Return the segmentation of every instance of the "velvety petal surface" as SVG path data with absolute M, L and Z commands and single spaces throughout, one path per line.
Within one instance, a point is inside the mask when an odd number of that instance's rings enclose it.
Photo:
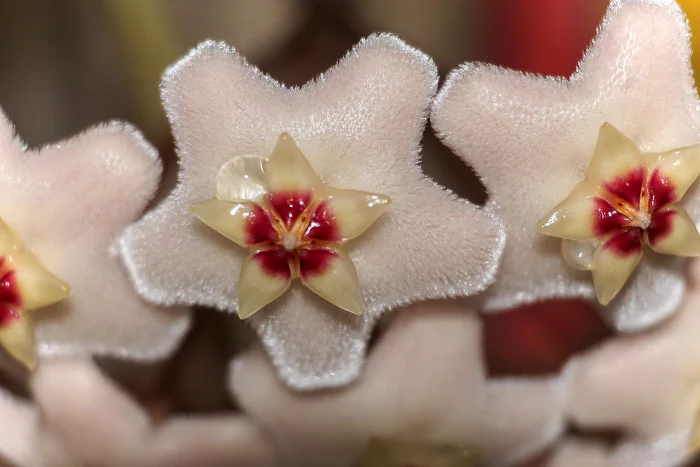
M 457 302 L 419 304 L 396 315 L 370 354 L 366 369 L 354 385 L 331 392 L 306 394 L 291 391 L 278 380 L 274 369 L 260 347 L 253 348 L 231 364 L 230 386 L 234 397 L 247 413 L 251 414 L 272 437 L 285 465 L 312 467 L 351 466 L 365 449 L 369 438 L 374 437 L 481 448 L 487 465 L 502 465 L 531 455 L 557 438 L 563 429 L 561 389 L 555 379 L 540 378 L 486 379 L 481 351 L 481 328 L 478 316 Z
M 127 124 L 115 122 L 95 127 L 66 141 L 46 147 L 39 151 L 27 149 L 14 134 L 14 129 L 4 115 L 0 116 L 0 215 L 42 264 L 35 264 L 35 269 L 44 268 L 70 286 L 72 290 L 70 297 L 33 314 L 40 354 L 59 354 L 92 353 L 143 359 L 161 358 L 172 350 L 186 330 L 190 318 L 184 310 L 166 309 L 147 304 L 135 294 L 121 263 L 112 248 L 117 234 L 129 223 L 138 217 L 154 194 L 160 179 L 161 167 L 157 154 L 137 130 Z M 47 304 L 46 297 L 36 296 L 33 305 Z
M 162 96 L 177 142 L 181 165 L 180 184 L 162 204 L 125 232 L 120 245 L 138 291 L 149 300 L 166 304 L 182 303 L 214 306 L 235 312 L 237 282 L 230 272 L 239 270 L 247 252 L 215 236 L 187 212 L 188 205 L 214 196 L 214 179 L 221 166 L 236 154 L 270 155 L 281 134 L 288 131 L 325 185 L 387 195 L 393 200 L 390 208 L 363 235 L 348 245 L 349 254 L 357 270 L 365 311 L 361 318 L 351 318 L 341 310 L 319 312 L 311 291 L 272 305 L 254 316 L 253 322 L 280 371 L 299 388 L 341 384 L 358 374 L 371 326 L 382 311 L 422 299 L 472 294 L 485 288 L 492 279 L 504 240 L 499 221 L 427 180 L 418 168 L 419 145 L 428 107 L 437 87 L 437 71 L 431 59 L 391 35 L 374 35 L 363 41 L 334 67 L 317 79 L 300 88 L 287 89 L 245 62 L 234 50 L 221 43 L 205 42 L 168 70 L 163 79 Z
M 485 307 L 494 310 L 553 297 L 577 296 L 595 299 L 590 274 L 572 270 L 561 257 L 560 240 L 543 236 L 536 232 L 537 221 L 565 198 L 583 178 L 595 152 L 600 128 L 606 122 L 624 134 L 644 152 L 663 152 L 696 144 L 700 139 L 700 115 L 689 63 L 689 33 L 684 14 L 673 0 L 614 0 L 611 5 L 597 36 L 573 76 L 566 80 L 540 77 L 480 64 L 466 64 L 451 74 L 437 98 L 431 117 L 435 130 L 483 179 L 491 195 L 489 209 L 503 218 L 509 236 L 497 283 L 489 289 Z M 683 293 L 682 261 L 667 257 L 654 259 L 657 276 L 643 269 L 649 253 L 620 294 L 603 312 L 619 330 L 632 330 L 652 325 L 675 311 Z M 694 185 L 686 195 L 682 203 L 693 220 L 700 216 L 700 201 Z M 633 151 L 628 143 L 613 149 L 623 155 Z M 596 173 L 609 173 L 602 162 L 594 165 Z

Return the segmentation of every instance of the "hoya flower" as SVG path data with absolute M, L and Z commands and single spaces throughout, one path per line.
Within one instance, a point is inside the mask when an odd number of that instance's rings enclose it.
M 671 165 L 674 151 L 700 142 L 700 112 L 690 69 L 689 31 L 683 12 L 673 0 L 613 0 L 595 40 L 571 79 L 544 78 L 486 65 L 466 64 L 451 74 L 434 105 L 432 119 L 436 132 L 482 176 L 492 197 L 487 209 L 502 217 L 509 237 L 498 279 L 486 294 L 485 308 L 492 311 L 548 298 L 574 296 L 596 299 L 591 274 L 574 269 L 562 258 L 562 241 L 536 232 L 537 222 L 573 191 L 585 188 L 576 185 L 588 177 L 606 201 L 624 200 L 622 207 L 607 211 L 607 218 L 619 223 L 622 232 L 610 246 L 628 244 L 627 255 L 614 255 L 615 248 L 599 248 L 591 264 L 602 302 L 612 299 L 603 312 L 618 330 L 630 331 L 654 325 L 678 308 L 684 291 L 683 258 L 648 251 L 616 298 L 611 299 L 633 269 L 642 250 L 637 239 L 643 239 L 659 252 L 686 255 L 697 254 L 692 245 L 672 249 L 669 244 L 683 234 L 693 238 L 691 223 L 700 217 L 700 201 L 696 185 L 683 194 L 697 172 L 697 155 L 688 149 L 680 158 L 685 169 L 678 171 Z M 667 180 L 678 184 L 672 206 L 658 204 L 672 201 L 651 200 L 651 211 L 636 209 L 637 195 L 633 193 L 623 199 L 615 188 L 633 191 L 633 184 L 650 183 L 656 167 L 660 169 L 659 185 Z M 656 153 L 644 176 L 628 182 L 615 179 L 626 176 L 622 165 L 640 156 L 634 145 L 643 153 Z M 599 155 L 594 158 L 600 128 L 607 122 L 625 136 L 614 137 L 611 127 L 604 132 Z M 597 243 L 609 238 L 610 233 L 602 220 L 593 231 Z M 605 208 L 591 215 L 579 215 L 579 229 L 586 230 L 595 215 L 605 216 Z M 565 241 L 568 255 L 579 256 L 592 253 L 586 249 L 570 251 L 585 245 Z M 681 228 L 655 232 L 664 219 Z M 581 192 L 582 205 L 593 199 Z M 588 236 L 556 234 L 580 239 Z M 644 196 L 649 209 L 649 191 Z M 679 174 L 683 181 L 671 180 Z M 646 225 L 646 235 L 639 234 Z
M 162 358 L 172 351 L 188 327 L 189 317 L 184 311 L 163 309 L 144 302 L 134 291 L 113 248 L 117 233 L 138 217 L 155 192 L 161 173 L 161 166 L 155 150 L 146 142 L 138 131 L 126 124 L 115 122 L 95 127 L 73 138 L 37 151 L 28 149 L 14 134 L 14 129 L 4 114 L 0 115 L 0 345 L 29 368 L 35 367 L 37 356 L 77 354 L 93 354 L 140 359 Z
M 226 200 L 227 193 L 243 191 L 252 181 L 249 174 L 240 174 L 237 166 L 252 159 L 248 156 L 241 162 L 238 157 L 224 165 L 217 178 L 217 198 L 195 204 L 190 208 L 196 216 L 223 235 L 242 246 L 251 248 L 251 253 L 242 265 L 238 291 L 238 315 L 243 320 L 287 292 L 293 278 L 301 278 L 302 284 L 321 297 L 341 308 L 357 315 L 362 314 L 363 308 L 356 271 L 342 245 L 361 234 L 384 212 L 390 201 L 386 196 L 325 186 L 288 134 L 284 133 L 278 141 L 269 160 L 259 159 L 255 166 L 263 174 L 264 194 L 251 189 L 249 201 L 228 195 L 234 200 Z
M 665 461 L 655 465 L 675 465 L 698 449 L 699 443 L 691 437 L 698 436 L 700 405 L 700 346 L 695 332 L 700 324 L 700 262 L 694 260 L 690 273 L 688 290 L 677 313 L 660 327 L 641 334 L 619 336 L 572 359 L 562 373 L 568 387 L 568 413 L 577 426 L 595 429 L 616 430 L 626 434 L 637 445 L 657 445 L 660 451 L 665 447 L 670 449 L 658 455 L 666 457 Z M 633 454 L 631 445 L 627 450 L 627 455 Z M 628 465 L 639 465 L 631 461 Z
M 273 439 L 282 465 L 312 467 L 351 467 L 358 459 L 367 457 L 368 443 L 377 438 L 418 445 L 452 446 L 451 452 L 464 451 L 464 463 L 477 452 L 481 465 L 512 465 L 544 450 L 559 438 L 564 429 L 564 387 L 556 377 L 487 378 L 482 351 L 482 328 L 479 315 L 458 303 L 436 302 L 418 304 L 395 315 L 369 355 L 365 371 L 353 385 L 331 392 L 305 394 L 292 391 L 277 380 L 274 368 L 258 345 L 236 358 L 232 364 L 229 381 L 232 395 L 246 413 L 250 414 Z M 437 449 L 430 465 L 436 464 L 444 450 Z
M 366 343 L 381 312 L 424 299 L 469 295 L 484 289 L 492 280 L 505 239 L 495 217 L 458 198 L 425 177 L 418 166 L 419 146 L 429 105 L 437 87 L 437 70 L 431 59 L 391 35 L 374 35 L 359 44 L 333 68 L 305 86 L 289 89 L 261 73 L 225 44 L 206 41 L 164 73 L 161 96 L 176 139 L 181 166 L 180 183 L 161 205 L 126 230 L 120 241 L 122 255 L 140 295 L 155 303 L 211 306 L 245 316 L 258 309 L 249 319 L 262 341 L 284 381 L 298 389 L 343 385 L 357 376 L 362 365 Z M 299 183 L 305 193 L 313 192 L 311 204 L 333 199 L 326 214 L 338 229 L 310 228 L 301 215 L 315 215 L 294 197 L 291 207 L 273 207 L 274 191 L 296 190 Z M 268 194 L 253 203 L 264 211 L 262 237 L 250 238 L 250 227 L 240 226 L 241 215 L 221 210 L 222 202 L 253 201 L 264 192 Z M 245 264 L 249 252 L 230 240 L 246 245 L 267 238 L 265 254 Z M 297 161 L 278 171 L 274 159 L 292 154 Z M 311 241 L 324 240 L 324 253 L 308 253 Z M 340 205 L 362 207 L 352 220 Z M 285 294 L 289 279 L 298 274 L 302 277 Z M 309 269 L 306 279 L 303 264 L 319 263 L 321 269 Z M 355 268 L 360 290 L 357 294 L 351 264 Z M 194 211 L 214 229 L 201 222 L 189 209 L 194 204 Z M 327 261 L 331 272 L 318 275 Z M 339 249 L 337 245 L 362 233 Z M 336 282 L 321 283 L 328 277 L 335 277 Z M 218 201 L 197 205 L 218 196 Z
M 572 193 L 539 222 L 538 230 L 542 233 L 569 240 L 595 243 L 595 250 L 590 257 L 583 257 L 587 245 L 565 244 L 564 249 L 574 248 L 580 253 L 572 258 L 579 266 L 593 271 L 593 280 L 598 300 L 606 306 L 621 289 L 641 259 L 645 243 L 655 252 L 683 256 L 700 256 L 700 234 L 686 212 L 677 204 L 700 173 L 700 145 L 659 154 L 641 154 L 637 146 L 609 124 L 603 124 L 591 164 L 586 171 L 586 179 L 578 184 Z

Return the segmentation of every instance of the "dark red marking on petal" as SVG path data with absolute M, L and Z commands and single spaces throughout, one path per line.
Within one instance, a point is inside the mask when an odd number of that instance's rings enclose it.
M 273 226 L 270 218 L 263 208 L 258 205 L 254 205 L 253 209 L 244 215 L 245 221 L 246 241 L 249 246 L 268 241 L 277 242 L 279 241 L 279 235 Z
M 270 204 L 280 217 L 288 230 L 290 229 L 300 215 L 309 207 L 312 197 L 312 193 L 307 191 L 295 191 L 291 192 L 276 192 L 268 194 L 268 200 Z
M 311 218 L 309 225 L 304 233 L 304 237 L 323 241 L 338 242 L 342 240 L 335 216 L 328 202 L 324 201 L 316 208 Z
M 593 226 L 594 234 L 599 237 L 603 236 L 614 230 L 627 225 L 631 220 L 626 216 L 617 211 L 613 206 L 604 199 L 595 197 L 594 200 L 594 219 Z
M 675 191 L 675 187 L 669 179 L 661 174 L 657 167 L 653 172 L 647 184 L 647 188 L 649 200 L 648 206 L 649 212 L 653 213 L 655 210 L 677 201 L 677 197 Z
M 261 251 L 253 254 L 252 258 L 267 275 L 278 278 L 287 279 L 291 278 L 291 272 L 287 252 L 282 249 L 270 249 L 272 250 Z
M 0 303 L 10 304 L 17 306 L 21 306 L 21 297 L 17 279 L 16 271 L 7 271 L 0 279 Z
M 626 228 L 612 234 L 610 238 L 603 243 L 603 248 L 611 250 L 619 256 L 624 257 L 641 252 L 642 248 L 641 234 L 641 230 L 637 228 Z
M 678 212 L 674 210 L 665 210 L 652 214 L 650 224 L 646 230 L 647 237 L 649 244 L 653 246 L 658 242 L 662 240 L 671 233 L 673 226 L 673 219 Z
M 644 169 L 640 167 L 622 176 L 616 178 L 610 182 L 606 182 L 604 185 L 609 192 L 615 196 L 625 201 L 635 209 L 639 209 L 640 205 L 640 199 L 645 177 L 645 173 Z
M 557 300 L 530 304 L 492 314 L 481 315 L 484 353 L 489 376 L 532 375 L 540 375 L 558 373 L 571 357 L 597 344 L 612 334 L 596 308 L 582 300 Z
M 309 277 L 321 275 L 328 271 L 332 264 L 333 260 L 337 257 L 337 253 L 331 250 L 318 248 L 316 249 L 298 249 L 297 251 L 300 261 L 300 274 L 303 280 Z
M 19 314 L 14 310 L 5 304 L 0 304 L 0 329 L 7 327 L 13 322 L 19 318 Z

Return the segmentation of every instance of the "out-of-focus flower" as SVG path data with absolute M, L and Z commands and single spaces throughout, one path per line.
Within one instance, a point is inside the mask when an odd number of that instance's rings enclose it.
M 538 235 L 534 227 L 538 219 L 569 193 L 584 174 L 593 154 L 599 128 L 606 120 L 623 132 L 645 152 L 661 152 L 698 143 L 700 139 L 700 113 L 690 70 L 689 31 L 683 12 L 673 0 L 615 0 L 611 4 L 597 37 L 574 75 L 568 80 L 544 78 L 484 65 L 467 64 L 451 74 L 434 105 L 432 120 L 436 130 L 453 149 L 483 177 L 492 196 L 488 209 L 503 216 L 509 238 L 498 280 L 487 293 L 485 309 L 494 310 L 553 297 L 595 297 L 590 275 L 573 270 L 562 259 L 559 240 Z M 637 269 L 630 282 L 610 304 L 604 312 L 618 330 L 629 331 L 648 327 L 667 317 L 679 306 L 685 287 L 682 258 L 651 254 Z M 685 196 L 682 205 L 691 218 L 698 218 L 700 211 L 698 189 L 695 185 Z
M 161 94 L 175 135 L 181 162 L 180 184 L 161 205 L 127 230 L 121 240 L 121 250 L 139 292 L 150 301 L 163 304 L 201 304 L 229 311 L 237 310 L 238 275 L 246 255 L 243 250 L 197 220 L 188 210 L 191 204 L 214 196 L 216 174 L 231 157 L 249 154 L 267 157 L 281 134 L 288 131 L 325 185 L 388 195 L 393 199 L 391 208 L 366 232 L 347 247 L 357 271 L 365 313 L 355 317 L 297 286 L 250 318 L 284 381 L 298 389 L 342 385 L 356 378 L 361 368 L 367 340 L 376 321 L 383 311 L 423 299 L 469 295 L 483 290 L 493 278 L 504 240 L 499 221 L 429 181 L 418 168 L 419 146 L 429 104 L 437 88 L 437 71 L 431 59 L 391 35 L 375 35 L 361 42 L 338 65 L 304 87 L 287 89 L 250 65 L 232 49 L 221 43 L 205 42 L 165 73 Z
M 160 308 L 142 301 L 134 291 L 113 248 L 116 235 L 129 223 L 136 219 L 154 194 L 160 179 L 161 167 L 157 154 L 136 129 L 126 124 L 115 122 L 95 127 L 73 138 L 38 151 L 30 150 L 15 136 L 13 127 L 3 114 L 0 119 L 0 217 L 11 228 L 0 229 L 5 238 L 3 242 L 5 263 L 16 272 L 18 303 L 30 309 L 49 304 L 64 296 L 67 283 L 71 288 L 70 296 L 31 315 L 31 320 L 35 323 L 40 356 L 78 354 L 105 355 L 148 360 L 164 357 L 172 351 L 188 327 L 189 317 L 187 311 Z M 4 299 L 12 287 L 10 280 L 2 285 Z
M 571 386 L 570 409 L 571 416 L 578 424 L 593 428 L 622 430 L 649 439 L 680 431 L 689 432 L 694 425 L 700 406 L 700 343 L 695 332 L 700 324 L 700 291 L 698 287 L 698 262 L 694 262 L 693 267 L 692 283 L 677 314 L 662 326 L 641 334 L 619 336 L 573 359 L 563 371 Z
M 293 392 L 277 380 L 274 369 L 259 346 L 238 357 L 231 365 L 230 384 L 233 397 L 273 438 L 285 466 L 351 466 L 361 455 L 371 437 L 378 437 L 422 444 L 450 445 L 479 452 L 486 465 L 503 465 L 538 452 L 558 438 L 564 428 L 562 388 L 556 378 L 487 379 L 481 349 L 481 325 L 477 313 L 466 311 L 460 303 L 438 302 L 416 305 L 396 315 L 368 358 L 366 369 L 355 384 L 334 392 L 305 394 Z
M 275 454 L 269 442 L 253 421 L 243 415 L 189 416 L 175 416 L 157 424 L 150 420 L 148 414 L 113 383 L 106 378 L 89 362 L 59 360 L 44 364 L 33 377 L 32 390 L 35 402 L 31 404 L 8 394 L 0 393 L 0 434 L 2 438 L 0 457 L 22 466 L 43 467 L 73 467 L 91 465 L 110 467 L 144 467 L 155 466 L 196 467 L 205 465 L 209 467 L 238 465 L 263 467 L 275 465 Z

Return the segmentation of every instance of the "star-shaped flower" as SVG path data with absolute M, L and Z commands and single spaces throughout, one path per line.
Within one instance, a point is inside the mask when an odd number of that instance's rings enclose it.
M 700 234 L 686 212 L 677 204 L 700 173 L 700 145 L 674 150 L 664 153 L 642 154 L 634 143 L 609 124 L 603 124 L 592 161 L 586 172 L 586 179 L 578 184 L 569 196 L 539 222 L 538 229 L 541 233 L 577 242 L 564 244 L 564 249 L 573 249 L 577 254 L 569 256 L 582 268 L 592 270 L 595 289 L 599 302 L 606 306 L 621 289 L 642 258 L 644 244 L 648 244 L 652 250 L 659 253 L 682 256 L 700 256 Z M 591 255 L 586 255 L 587 250 L 593 250 Z
M 547 447 L 561 435 L 564 429 L 563 387 L 557 379 L 548 377 L 493 379 L 487 377 L 482 354 L 482 330 L 479 314 L 467 310 L 457 302 L 418 303 L 396 315 L 369 355 L 365 371 L 353 385 L 330 393 L 297 393 L 284 386 L 275 376 L 274 368 L 258 345 L 237 357 L 232 364 L 229 381 L 233 397 L 273 439 L 284 466 L 347 467 L 363 455 L 369 440 L 376 437 L 412 443 L 451 446 L 478 453 L 482 465 L 514 465 Z
M 423 299 L 467 295 L 483 290 L 493 278 L 504 240 L 499 221 L 436 185 L 422 174 L 418 166 L 419 145 L 429 105 L 437 87 L 437 70 L 432 60 L 391 35 L 375 35 L 361 42 L 336 66 L 304 87 L 289 89 L 267 77 L 223 43 L 206 42 L 168 70 L 163 78 L 162 97 L 175 136 L 181 161 L 180 183 L 164 202 L 125 232 L 120 247 L 138 290 L 146 299 L 163 304 L 200 304 L 236 312 L 239 277 L 247 253 L 198 220 L 187 208 L 215 195 L 216 175 L 232 157 L 251 155 L 268 157 L 281 134 L 289 133 L 325 185 L 382 194 L 392 198 L 391 206 L 366 233 L 348 244 L 348 253 L 356 268 L 365 314 L 358 316 L 346 312 L 297 285 L 250 318 L 284 380 L 299 389 L 345 384 L 357 376 L 361 367 L 366 343 L 376 320 L 383 311 Z
M 245 319 L 286 292 L 294 278 L 301 278 L 302 284 L 327 301 L 354 314 L 362 314 L 363 308 L 356 271 L 342 245 L 363 233 L 388 207 L 390 199 L 382 195 L 325 186 L 289 135 L 285 132 L 279 139 L 268 161 L 262 157 L 254 165 L 257 173 L 261 175 L 261 190 L 250 190 L 248 198 L 236 196 L 250 186 L 252 174 L 237 168 L 254 157 L 234 158 L 222 167 L 217 177 L 217 197 L 192 205 L 191 210 L 202 221 L 237 244 L 251 249 L 251 253 L 242 266 L 238 289 L 238 314 L 241 319 Z
M 595 295 L 590 274 L 573 270 L 562 258 L 560 240 L 541 235 L 535 229 L 538 220 L 564 199 L 585 176 L 585 171 L 592 159 L 601 126 L 608 121 L 644 151 L 661 153 L 696 144 L 700 141 L 700 112 L 690 69 L 689 33 L 684 14 L 673 0 L 614 0 L 611 5 L 597 36 L 574 75 L 568 80 L 538 77 L 487 65 L 467 64 L 452 73 L 436 100 L 431 118 L 435 129 L 453 149 L 483 177 L 491 196 L 488 209 L 502 216 L 509 237 L 497 281 L 487 293 L 485 308 L 495 310 L 552 297 L 579 296 L 593 299 Z M 684 291 L 683 260 L 672 256 L 650 254 L 639 266 L 623 290 L 605 309 L 605 313 L 618 329 L 628 331 L 649 326 L 661 320 L 677 309 Z M 695 185 L 686 194 L 681 204 L 692 220 L 700 217 L 700 198 Z
M 188 327 L 189 315 L 183 310 L 169 310 L 144 303 L 134 291 L 119 259 L 113 252 L 116 235 L 130 222 L 137 218 L 155 192 L 160 179 L 161 167 L 157 154 L 136 129 L 126 124 L 115 122 L 95 127 L 78 136 L 38 151 L 30 150 L 16 137 L 9 121 L 0 112 L 0 288 L 0 343 L 30 368 L 35 364 L 37 347 L 39 355 L 94 354 L 141 359 L 162 358 L 174 348 Z M 36 347 L 32 324 L 36 327 Z

